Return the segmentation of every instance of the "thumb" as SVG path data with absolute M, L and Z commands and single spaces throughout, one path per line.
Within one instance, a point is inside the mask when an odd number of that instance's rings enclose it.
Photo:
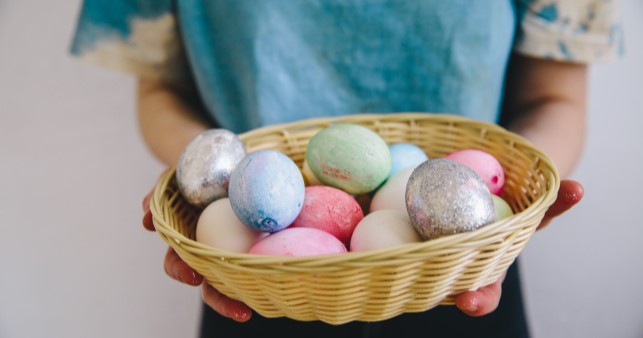
M 540 230 L 549 224 L 554 218 L 559 216 L 567 211 L 577 204 L 584 197 L 584 188 L 579 182 L 571 180 L 562 180 L 561 182 L 556 201 L 552 204 L 545 214 L 544 218 L 538 228 Z

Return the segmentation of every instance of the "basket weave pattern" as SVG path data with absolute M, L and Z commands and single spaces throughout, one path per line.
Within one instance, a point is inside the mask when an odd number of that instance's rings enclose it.
M 307 142 L 315 133 L 334 123 L 356 123 L 374 130 L 388 143 L 406 142 L 418 145 L 432 158 L 442 157 L 456 150 L 467 148 L 478 148 L 493 154 L 503 165 L 506 181 L 502 197 L 511 205 L 515 215 L 471 232 L 448 236 L 420 243 L 407 244 L 375 251 L 308 257 L 278 257 L 233 253 L 209 247 L 195 241 L 195 227 L 201 210 L 188 204 L 179 193 L 173 171 L 168 172 L 157 184 L 151 204 L 156 230 L 163 240 L 173 247 L 182 259 L 204 276 L 207 282 L 229 297 L 242 301 L 265 317 L 287 317 L 303 321 L 320 320 L 334 325 L 354 321 L 381 321 L 403 313 L 425 311 L 441 304 L 453 304 L 454 296 L 466 290 L 473 290 L 496 281 L 521 252 L 555 198 L 559 187 L 559 176 L 553 164 L 545 155 L 522 138 L 495 125 L 444 114 L 400 113 L 383 115 L 364 114 L 332 118 L 320 118 L 261 128 L 240 135 L 249 152 L 265 149 L 273 149 L 285 153 L 301 167 L 304 160 Z

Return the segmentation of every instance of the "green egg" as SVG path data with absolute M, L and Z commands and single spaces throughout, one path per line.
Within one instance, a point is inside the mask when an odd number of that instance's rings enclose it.
M 492 194 L 492 196 L 496 212 L 496 221 L 499 221 L 503 219 L 513 215 L 513 211 L 509 205 L 505 200 L 498 196 Z
M 387 144 L 377 133 L 363 126 L 352 124 L 336 124 L 323 129 L 311 138 L 306 149 L 306 160 L 311 170 L 323 184 L 339 188 L 350 194 L 359 194 L 366 193 L 376 190 L 386 179 L 391 168 L 391 155 Z

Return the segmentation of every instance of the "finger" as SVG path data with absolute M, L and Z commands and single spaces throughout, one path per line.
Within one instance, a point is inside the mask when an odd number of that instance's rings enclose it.
M 156 231 L 153 223 L 153 217 L 150 211 L 150 203 L 154 193 L 154 189 L 152 189 L 144 198 L 142 202 L 142 206 L 144 214 L 142 221 L 144 228 L 151 231 Z M 166 168 L 161 174 L 158 179 L 157 182 L 165 176 L 169 172 L 170 168 Z
M 174 279 L 186 284 L 196 286 L 201 284 L 203 280 L 203 277 L 183 261 L 174 250 L 172 247 L 168 247 L 164 262 L 164 268 L 167 275 Z
M 145 212 L 149 211 L 150 207 L 150 202 L 153 195 L 153 190 L 152 190 L 145 196 L 142 202 L 143 211 Z
M 151 231 L 155 231 L 152 214 L 150 210 L 150 202 L 153 195 L 153 191 L 152 189 L 144 198 L 142 204 L 144 215 L 142 221 L 144 228 Z
M 486 315 L 494 311 L 498 306 L 502 291 L 502 283 L 506 275 L 505 272 L 499 280 L 490 285 L 481 288 L 475 291 L 468 291 L 460 294 L 456 297 L 455 304 L 461 311 L 470 316 L 477 317 Z
M 202 283 L 202 296 L 205 303 L 218 313 L 224 316 L 232 319 L 238 322 L 246 322 L 252 317 L 252 311 L 248 306 L 241 302 L 232 299 L 224 295 L 215 289 L 206 282 Z
M 155 229 L 153 221 L 153 216 L 150 210 L 146 210 L 148 211 L 145 211 L 142 221 L 144 228 L 150 231 L 155 231 Z
M 563 180 L 561 182 L 556 201 L 552 205 L 547 211 L 541 223 L 538 228 L 539 231 L 550 223 L 552 219 L 559 216 L 570 209 L 582 199 L 584 195 L 584 188 L 580 183 L 572 180 Z

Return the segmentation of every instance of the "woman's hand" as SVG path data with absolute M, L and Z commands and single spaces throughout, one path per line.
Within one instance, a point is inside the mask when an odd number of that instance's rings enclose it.
M 168 247 L 164 260 L 164 270 L 168 276 L 182 283 L 193 286 L 202 285 L 202 296 L 205 303 L 220 314 L 224 316 L 240 322 L 245 322 L 251 318 L 252 312 L 248 306 L 238 301 L 229 298 L 207 284 L 203 277 L 180 258 L 173 248 Z M 146 230 L 155 231 L 152 215 L 150 209 L 150 202 L 153 195 L 153 190 L 143 198 L 143 206 L 144 214 L 142 222 Z M 161 176 L 167 173 L 167 169 Z
M 505 277 L 504 273 L 499 280 L 492 284 L 481 288 L 475 291 L 470 291 L 459 294 L 456 298 L 455 305 L 464 313 L 471 316 L 481 316 L 486 315 L 494 311 L 498 306 L 502 291 L 502 283 Z M 537 229 L 538 230 L 542 229 L 550 223 L 552 219 L 562 214 L 574 206 L 582 199 L 584 192 L 582 185 L 576 181 L 568 180 L 562 180 L 557 198 L 553 205 L 549 208 Z

